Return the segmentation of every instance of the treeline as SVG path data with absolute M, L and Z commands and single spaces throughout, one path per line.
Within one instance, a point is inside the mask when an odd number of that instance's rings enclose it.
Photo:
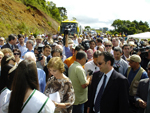
M 61 22 L 63 20 L 67 19 L 67 12 L 66 8 L 62 7 L 56 7 L 56 4 L 51 1 L 41 0 L 17 0 L 15 1 L 19 1 L 26 5 L 26 6 L 31 5 L 39 9 L 40 10 L 41 10 L 47 14 L 48 15 L 55 19 L 56 21 Z
M 112 24 L 112 26 L 116 29 L 112 30 L 111 31 L 112 34 L 127 33 L 128 35 L 138 33 L 149 31 L 150 31 L 150 29 L 148 23 L 149 22 L 144 21 L 146 22 L 140 21 L 139 22 L 135 20 L 131 22 L 132 21 L 127 20 L 123 20 L 117 19 L 118 20 L 114 20 Z

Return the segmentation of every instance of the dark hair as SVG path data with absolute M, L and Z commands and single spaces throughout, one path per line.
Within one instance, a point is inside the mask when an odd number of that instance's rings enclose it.
M 114 51 L 117 51 L 115 52 L 120 51 L 118 52 L 122 53 L 122 49 L 119 47 L 114 47 Z
M 12 34 L 8 36 L 8 41 L 14 40 L 15 39 L 15 35 L 13 34 Z
M 125 46 L 131 46 L 128 44 L 124 44 L 122 48 L 123 50 Z
M 101 42 L 102 44 L 102 39 L 98 38 L 97 39 L 96 38 L 97 42 Z
M 22 38 L 20 37 L 24 38 L 25 37 L 21 34 L 18 34 L 18 39 Z
M 79 45 L 75 47 L 75 51 L 85 50 L 83 49 L 85 48 L 81 45 Z
M 19 57 L 21 57 L 21 51 L 19 49 L 15 48 L 13 51 L 13 54 L 16 50 L 19 54 Z
M 62 55 L 62 51 L 59 49 L 54 49 L 53 51 L 52 49 L 51 55 L 52 57 L 55 52 L 61 53 L 60 54 L 61 57 Z
M 98 58 L 99 54 L 100 56 L 101 51 L 98 50 L 94 52 L 93 56 L 94 58 Z
M 11 85 L 15 74 L 14 72 L 16 71 L 12 71 L 10 74 L 9 72 L 12 67 L 13 69 L 13 65 L 8 64 L 6 65 L 5 65 L 1 71 L 0 84 L 0 92 L 4 87 L 8 87 L 6 88 L 11 89 Z
M 95 40 L 91 40 L 90 42 L 89 40 L 89 44 L 91 44 L 93 42 L 96 44 Z
M 43 48 L 44 51 L 45 49 L 46 48 L 50 49 L 52 48 L 48 45 L 45 45 Z
M 114 60 L 114 59 L 113 55 L 109 52 L 102 52 L 101 51 L 100 56 L 104 56 L 104 60 L 105 62 L 110 61 L 111 61 L 111 66 L 113 66 Z
M 87 56 L 86 52 L 82 51 L 78 51 L 76 55 L 76 59 L 80 60 L 87 57 Z
M 20 64 L 19 62 L 18 68 L 17 66 L 16 72 L 12 86 L 12 92 L 11 94 L 9 106 L 8 113 L 21 113 L 24 100 L 24 98 L 27 92 L 28 88 L 35 89 L 39 89 L 39 85 L 37 73 L 37 70 L 35 62 L 31 60 L 23 60 Z
M 16 61 L 14 56 L 7 55 L 3 57 L 1 63 L 1 71 L 5 65 L 7 65 L 10 60 L 13 60 L 15 63 Z

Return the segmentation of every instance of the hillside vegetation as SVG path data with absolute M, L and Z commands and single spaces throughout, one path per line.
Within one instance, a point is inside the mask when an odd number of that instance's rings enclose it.
M 21 1 L 11 0 L 0 0 L 0 36 L 6 37 L 10 34 L 26 33 L 28 34 L 33 33 L 37 34 L 42 33 L 56 33 L 60 22 L 61 20 L 56 19 L 58 20 L 51 18 L 53 17 L 51 14 L 51 17 L 49 12 L 49 14 L 42 10 L 38 7 L 35 6 L 31 4 L 25 4 Z M 30 0 L 28 1 L 33 1 L 31 0 Z

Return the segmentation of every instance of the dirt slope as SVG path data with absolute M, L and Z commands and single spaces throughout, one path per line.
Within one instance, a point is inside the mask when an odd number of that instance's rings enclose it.
M 21 3 L 17 2 L 13 0 L 0 0 L 0 36 L 2 36 L 7 37 L 8 35 L 14 33 L 12 34 L 25 33 L 30 34 L 31 32 L 36 33 L 56 33 L 59 25 L 59 23 L 57 22 L 52 18 L 47 15 L 43 12 L 39 10 L 35 7 L 32 6 L 28 7 Z

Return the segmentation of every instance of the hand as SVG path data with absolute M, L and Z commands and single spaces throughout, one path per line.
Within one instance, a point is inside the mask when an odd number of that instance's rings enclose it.
M 141 51 L 139 51 L 138 50 L 137 55 L 140 55 L 141 53 Z
M 140 107 L 142 108 L 146 108 L 147 105 L 146 102 L 142 101 L 144 100 L 139 99 L 138 102 Z
M 92 79 L 92 74 L 90 77 L 87 73 L 87 79 L 90 79 L 91 82 Z
M 87 108 L 87 113 L 91 112 L 90 111 L 90 107 Z

